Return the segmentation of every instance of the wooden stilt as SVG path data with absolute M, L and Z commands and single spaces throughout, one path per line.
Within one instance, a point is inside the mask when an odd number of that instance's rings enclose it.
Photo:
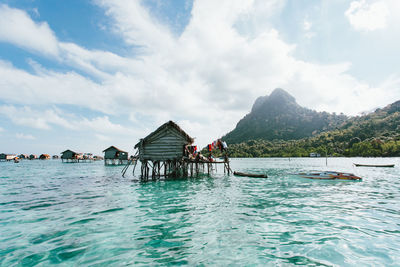
M 199 159 L 194 160 L 186 158 L 169 160 L 142 160 L 141 177 L 143 181 L 148 181 L 150 178 L 154 180 L 163 177 L 169 178 L 186 177 L 199 177 L 200 173 L 207 173 L 207 175 L 211 175 L 214 171 L 218 171 L 218 164 L 224 164 L 224 174 L 231 175 L 232 171 L 230 165 L 229 159 L 226 155 L 223 161 L 219 161 L 210 162 L 202 159 L 198 160 Z M 135 168 L 138 160 L 134 160 L 128 164 L 134 164 Z

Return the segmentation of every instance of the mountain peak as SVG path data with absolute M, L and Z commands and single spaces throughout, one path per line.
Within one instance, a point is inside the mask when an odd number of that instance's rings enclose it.
M 252 112 L 256 112 L 257 110 L 265 108 L 270 108 L 272 104 L 272 106 L 283 108 L 287 105 L 293 105 L 291 104 L 297 105 L 296 101 L 294 97 L 284 90 L 280 88 L 277 88 L 272 91 L 270 95 L 262 96 L 257 98 L 252 108 Z
M 295 98 L 287 92 L 284 90 L 280 88 L 275 88 L 269 96 L 270 100 L 271 99 L 277 100 L 280 99 L 292 102 L 295 102 Z
M 235 129 L 229 133 L 223 138 L 230 143 L 236 143 L 248 140 L 258 140 L 256 139 L 272 140 L 276 139 L 289 140 L 298 139 L 311 136 L 315 133 L 335 127 L 343 122 L 347 118 L 343 116 L 332 115 L 328 113 L 322 113 L 302 107 L 297 103 L 295 98 L 287 92 L 280 88 L 276 88 L 268 95 L 257 98 L 250 113 L 246 115 L 243 119 L 239 121 Z

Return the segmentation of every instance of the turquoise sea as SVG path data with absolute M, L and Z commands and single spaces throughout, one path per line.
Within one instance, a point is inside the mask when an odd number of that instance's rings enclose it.
M 125 178 L 121 177 L 122 166 L 106 167 L 102 162 L 69 164 L 56 160 L 40 161 L 0 162 L 0 266 L 46 266 L 50 265 L 71 266 L 185 265 L 276 266 L 305 265 L 320 266 L 400 266 L 400 158 L 327 158 L 328 167 L 325 158 L 273 158 L 269 159 L 232 159 L 231 166 L 233 170 L 268 173 L 269 179 L 226 176 L 221 165 L 211 177 L 206 177 L 140 182 L 131 173 Z M 363 177 L 363 181 L 325 181 L 294 178 L 288 174 L 304 170 L 331 170 L 353 172 L 357 175 Z M 352 162 L 365 163 L 396 163 L 396 168 L 354 168 Z

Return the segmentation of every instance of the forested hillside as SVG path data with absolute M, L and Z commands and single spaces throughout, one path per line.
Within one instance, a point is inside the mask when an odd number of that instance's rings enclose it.
M 252 112 L 239 122 L 237 128 L 223 138 L 230 143 L 228 151 L 230 157 L 307 157 L 310 153 L 315 152 L 325 156 L 400 156 L 400 100 L 394 103 L 367 115 L 347 118 L 348 117 L 315 112 L 298 106 L 290 95 L 279 89 L 278 94 L 281 102 L 274 107 L 276 100 L 274 95 L 277 91 L 275 90 L 269 97 L 259 98 L 254 105 Z M 260 118 L 261 114 L 253 115 L 259 112 L 264 104 L 264 112 L 269 112 L 268 122 L 274 121 L 276 123 L 266 123 L 262 125 L 267 129 L 259 129 L 260 123 L 256 118 Z M 279 111 L 278 105 L 286 106 L 290 111 L 291 115 L 283 115 L 278 112 L 285 112 L 284 109 Z M 300 123 L 293 123 L 296 109 L 299 113 Z M 243 131 L 246 127 L 253 130 L 258 129 L 252 136 L 250 130 Z M 266 110 L 267 104 L 270 108 L 272 104 L 274 111 Z M 304 124 L 305 131 L 297 131 Z M 271 114 L 276 114 L 275 121 Z
M 276 88 L 269 96 L 259 97 L 255 102 L 250 113 L 240 120 L 235 129 L 222 138 L 229 143 L 240 143 L 244 141 L 257 139 L 268 140 L 273 140 L 277 139 L 284 140 L 300 139 L 314 135 L 323 131 L 331 130 L 340 125 L 348 118 L 344 115 L 337 115 L 324 112 L 319 112 L 302 107 L 296 103 L 295 98 L 282 89 Z

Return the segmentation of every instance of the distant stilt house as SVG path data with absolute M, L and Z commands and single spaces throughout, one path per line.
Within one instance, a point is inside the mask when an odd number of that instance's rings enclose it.
M 19 159 L 29 159 L 29 155 L 23 154 L 21 154 L 17 157 L 19 157 Z
M 50 155 L 48 154 L 41 154 L 39 157 L 40 160 L 46 160 L 50 159 Z
M 110 147 L 104 150 L 104 161 L 105 165 L 117 165 L 126 164 L 128 160 L 128 152 L 124 151 L 119 149 L 114 146 L 110 146 Z
M 84 153 L 79 160 L 79 162 L 93 162 L 94 160 L 93 154 L 91 153 Z
M 58 155 L 54 155 L 53 154 L 52 159 L 59 159 L 59 156 Z
M 62 162 L 72 163 L 87 162 L 91 162 L 95 159 L 93 159 L 93 155 L 90 153 L 81 153 L 75 152 L 71 150 L 67 150 L 63 152 L 62 151 L 61 156 Z
M 29 160 L 33 160 L 38 158 L 37 155 L 32 154 L 29 156 Z
M 9 161 L 14 160 L 17 156 L 14 154 L 9 154 L 1 153 L 0 156 L 0 161 Z
M 141 162 L 141 179 L 146 180 L 150 177 L 154 179 L 161 176 L 168 177 L 190 176 L 197 175 L 205 170 L 204 166 L 206 165 L 209 173 L 212 168 L 212 164 L 217 163 L 209 161 L 198 153 L 195 158 L 190 157 L 189 151 L 192 151 L 194 139 L 181 129 L 177 124 L 172 121 L 168 121 L 146 137 L 142 139 L 135 146 L 138 151 L 138 157 Z M 228 158 L 226 161 L 220 163 L 224 163 L 226 170 L 230 171 Z
M 68 149 L 68 150 L 65 151 L 60 154 L 62 154 L 61 156 L 62 162 L 73 163 L 77 163 L 80 157 L 81 157 L 80 153 L 78 153 Z

